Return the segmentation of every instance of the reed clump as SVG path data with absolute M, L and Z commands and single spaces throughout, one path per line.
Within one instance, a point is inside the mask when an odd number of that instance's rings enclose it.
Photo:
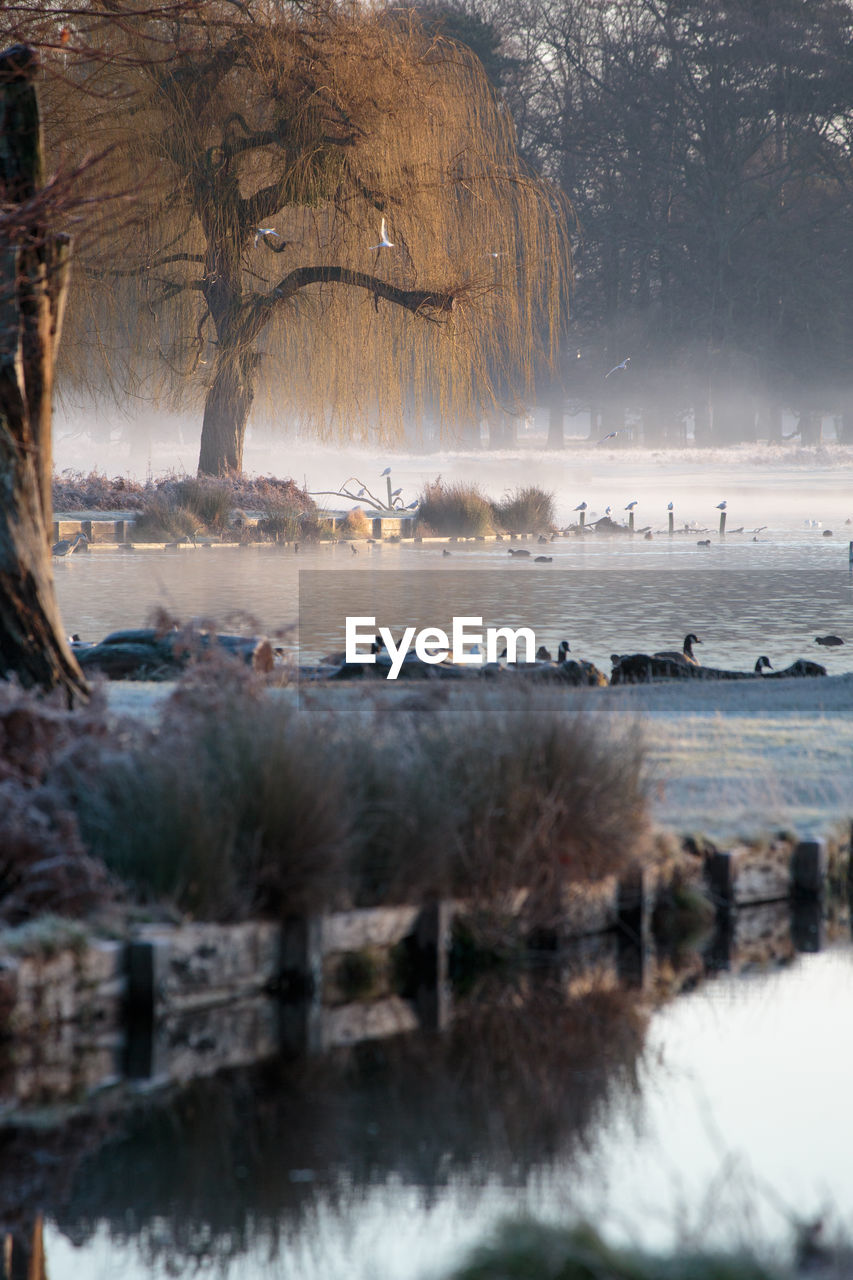
M 560 895 L 570 882 L 614 875 L 639 853 L 647 832 L 642 745 L 632 734 L 614 734 L 603 722 L 562 715 L 542 697 L 481 691 L 437 712 L 377 716 L 356 735 L 348 717 L 314 707 L 302 710 L 261 687 L 251 673 L 200 664 L 167 704 L 159 730 L 80 760 L 78 778 L 67 776 L 84 845 L 142 900 L 167 899 L 198 917 L 224 920 L 428 899 L 435 895 L 464 897 L 499 916 L 522 888 L 527 891 L 523 927 L 551 922 L 560 912 Z
M 372 534 L 372 524 L 362 507 L 356 507 L 349 512 L 337 528 L 341 537 L 345 539 L 360 539 L 369 538 Z
M 544 534 L 553 532 L 555 527 L 554 495 L 535 486 L 527 486 L 518 488 L 493 504 L 494 520 L 497 527 L 504 531 L 512 533 L 533 533 Z
M 418 513 L 420 531 L 430 530 L 440 536 L 483 536 L 494 532 L 493 512 L 491 503 L 476 485 L 462 482 L 446 483 L 440 476 L 434 481 L 427 483 L 420 497 Z

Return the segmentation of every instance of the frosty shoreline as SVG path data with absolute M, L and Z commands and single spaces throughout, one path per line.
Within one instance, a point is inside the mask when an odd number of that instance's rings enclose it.
M 652 812 L 657 823 L 680 832 L 699 831 L 726 841 L 788 828 L 800 835 L 825 833 L 853 819 L 853 674 L 820 678 L 740 682 L 691 682 L 554 691 L 571 708 L 582 707 L 640 725 L 647 742 L 652 780 Z M 111 711 L 155 723 L 160 706 L 174 685 L 148 682 L 113 682 L 104 686 Z M 349 713 L 365 696 L 361 687 L 312 687 L 311 700 L 333 701 Z M 413 685 L 386 687 L 371 684 L 371 694 L 389 701 L 413 695 Z M 296 686 L 276 691 L 274 696 L 296 700 L 301 693 Z

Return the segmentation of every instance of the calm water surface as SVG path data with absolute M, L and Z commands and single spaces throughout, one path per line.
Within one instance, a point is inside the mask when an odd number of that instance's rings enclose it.
M 298 1277 L 302 1280 L 437 1280 L 503 1215 L 526 1213 L 564 1223 L 586 1215 L 617 1238 L 663 1247 L 682 1239 L 787 1250 L 795 1223 L 817 1215 L 850 1228 L 853 1179 L 846 1115 L 853 1039 L 853 951 L 838 942 L 821 954 L 796 954 L 783 944 L 769 970 L 751 964 L 743 947 L 740 974 L 720 973 L 648 1016 L 641 1001 L 611 990 L 580 994 L 568 1001 L 545 978 L 508 998 L 464 1002 L 451 1029 L 440 1036 L 419 1033 L 363 1044 L 303 1063 L 282 1060 L 197 1083 L 170 1097 L 150 1096 L 121 1124 L 88 1130 L 88 1147 L 63 1185 L 62 1208 L 49 1216 L 48 1259 L 52 1280 L 121 1276 L 132 1280 L 182 1274 L 194 1264 L 231 1278 Z
M 531 559 L 509 557 L 506 544 L 455 544 L 447 558 L 436 545 L 362 544 L 358 556 L 345 544 L 302 547 L 298 555 L 283 548 L 202 549 L 179 552 L 96 552 L 54 562 L 57 591 L 66 631 L 94 641 L 116 628 L 144 626 L 156 607 L 179 619 L 206 618 L 225 626 L 278 634 L 293 627 L 300 615 L 300 571 L 303 578 L 303 608 L 310 603 L 310 620 L 303 617 L 302 657 L 306 662 L 344 646 L 344 617 L 369 605 L 379 622 L 398 630 L 412 623 L 446 625 L 453 613 L 482 616 L 486 625 L 529 625 L 539 642 L 555 648 L 561 638 L 569 638 L 573 653 L 610 670 L 610 653 L 678 647 L 688 630 L 703 640 L 702 661 L 713 666 L 751 668 L 762 653 L 779 669 L 801 656 L 820 660 L 832 675 L 853 669 L 853 586 L 846 538 L 780 530 L 716 539 L 705 549 L 692 534 L 644 539 L 563 539 L 544 548 L 531 543 Z M 816 645 L 813 637 L 831 632 L 848 638 L 848 646 L 830 651 Z M 533 564 L 534 554 L 552 555 L 551 564 Z M 331 573 L 326 587 L 320 573 Z

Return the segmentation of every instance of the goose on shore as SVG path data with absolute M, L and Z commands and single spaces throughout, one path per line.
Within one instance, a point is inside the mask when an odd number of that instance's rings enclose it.
M 657 659 L 663 659 L 672 661 L 685 662 L 698 666 L 699 663 L 693 652 L 693 645 L 701 642 L 697 636 L 691 632 L 686 635 L 684 641 L 682 652 L 674 651 L 661 651 L 655 652 L 652 656 Z
M 567 639 L 563 639 L 559 644 L 557 662 L 565 662 L 570 651 L 570 645 Z
M 757 659 L 754 670 L 757 675 L 761 675 L 764 669 L 772 669 L 772 664 L 766 656 L 762 655 Z

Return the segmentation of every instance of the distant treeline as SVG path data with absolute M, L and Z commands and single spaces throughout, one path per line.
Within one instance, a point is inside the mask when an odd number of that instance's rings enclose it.
M 821 415 L 833 414 L 840 439 L 853 441 L 853 372 L 850 341 L 853 278 L 851 133 L 853 129 L 853 6 L 846 0 L 781 0 L 769 6 L 749 0 L 622 0 L 616 5 L 595 0 L 474 0 L 461 12 L 445 4 L 426 8 L 432 19 L 474 47 L 512 111 L 523 150 L 531 164 L 557 181 L 571 199 L 577 216 L 573 318 L 560 372 L 551 390 L 553 441 L 560 441 L 563 409 L 593 408 L 593 430 L 656 443 L 683 440 L 688 416 L 698 444 L 722 444 L 794 434 L 805 444 L 819 440 Z M 604 378 L 628 354 L 629 369 Z

